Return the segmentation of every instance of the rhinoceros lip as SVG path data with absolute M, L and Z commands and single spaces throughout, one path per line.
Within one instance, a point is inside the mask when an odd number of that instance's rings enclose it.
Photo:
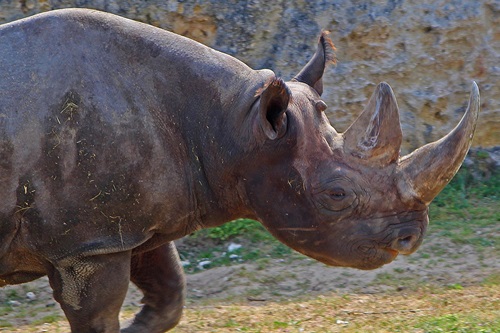
M 394 260 L 398 255 L 400 253 L 396 250 L 389 248 L 387 248 L 383 249 L 393 257 Z

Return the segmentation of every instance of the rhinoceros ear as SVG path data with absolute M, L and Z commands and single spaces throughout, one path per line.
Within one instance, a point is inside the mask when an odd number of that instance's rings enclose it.
M 335 52 L 335 46 L 328 36 L 329 32 L 327 31 L 323 31 L 320 36 L 317 49 L 315 53 L 308 63 L 305 66 L 292 80 L 305 83 L 312 87 L 317 91 L 320 96 L 323 92 L 323 87 L 322 78 L 325 68 L 328 63 L 336 63 Z
M 286 130 L 287 121 L 285 111 L 286 111 L 291 97 L 291 93 L 289 89 L 282 79 L 275 77 L 266 83 L 264 87 L 258 90 L 256 95 L 260 97 L 259 101 L 257 122 L 256 124 L 268 138 L 273 140 L 283 135 Z
M 387 83 L 380 83 L 376 88 L 365 109 L 355 122 L 348 128 L 344 134 L 344 151 L 348 154 L 365 161 L 370 164 L 383 167 L 398 160 L 402 139 L 402 133 L 399 120 L 399 115 L 397 103 L 392 90 Z

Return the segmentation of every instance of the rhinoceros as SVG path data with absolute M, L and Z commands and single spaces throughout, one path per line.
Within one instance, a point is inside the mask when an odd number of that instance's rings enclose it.
M 240 217 L 258 220 L 279 240 L 297 251 L 329 265 L 373 269 L 391 262 L 399 254 L 411 254 L 421 243 L 428 224 L 428 205 L 457 172 L 471 144 L 479 108 L 479 89 L 474 82 L 467 111 L 458 125 L 441 140 L 425 145 L 407 156 L 399 156 L 402 136 L 395 95 L 387 83 L 379 83 L 361 116 L 343 133 L 336 132 L 325 115 L 322 78 L 326 64 L 334 62 L 334 47 L 326 31 L 321 34 L 315 54 L 296 76 L 286 83 L 270 70 L 253 70 L 239 60 L 181 36 L 145 24 L 94 10 L 70 9 L 45 13 L 0 26 L 0 286 L 19 284 L 47 275 L 55 298 L 60 304 L 74 333 L 98 332 L 115 333 L 120 330 L 118 316 L 130 280 L 143 292 L 143 307 L 125 332 L 165 332 L 177 324 L 181 316 L 185 294 L 185 279 L 173 241 L 200 229 L 217 226 Z

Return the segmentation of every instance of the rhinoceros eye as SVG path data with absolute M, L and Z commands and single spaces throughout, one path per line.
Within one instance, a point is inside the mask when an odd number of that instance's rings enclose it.
M 356 204 L 356 200 L 357 196 L 353 189 L 349 185 L 349 181 L 345 180 L 334 179 L 325 183 L 324 183 L 313 190 L 313 194 L 316 204 L 319 208 L 334 212 L 339 212 L 351 207 Z
M 344 190 L 345 189 L 339 188 L 334 188 L 329 191 L 329 193 L 330 197 L 335 200 L 341 200 L 345 198 L 346 194 Z

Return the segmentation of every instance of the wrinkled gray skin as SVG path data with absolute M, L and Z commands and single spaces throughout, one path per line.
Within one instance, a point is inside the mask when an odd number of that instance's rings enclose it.
M 254 71 L 236 59 L 169 32 L 111 15 L 89 10 L 61 10 L 0 26 L 0 285 L 23 283 L 47 274 L 56 300 L 60 303 L 70 323 L 72 332 L 119 332 L 118 314 L 130 280 L 144 292 L 144 307 L 130 327 L 121 332 L 163 332 L 176 325 L 182 313 L 185 281 L 173 241 L 201 228 L 212 227 L 242 216 L 259 220 L 276 238 L 298 251 L 330 265 L 372 269 L 390 262 L 400 253 L 409 255 L 420 245 L 428 223 L 428 204 L 456 173 L 469 147 L 479 107 L 479 93 L 474 83 L 469 108 L 460 124 L 447 137 L 400 158 L 401 133 L 396 102 L 388 84 L 381 83 L 358 120 L 343 135 L 336 132 L 325 117 L 321 78 L 327 62 L 333 61 L 333 46 L 325 33 L 320 37 L 316 54 L 296 77 L 286 84 L 269 70 Z

